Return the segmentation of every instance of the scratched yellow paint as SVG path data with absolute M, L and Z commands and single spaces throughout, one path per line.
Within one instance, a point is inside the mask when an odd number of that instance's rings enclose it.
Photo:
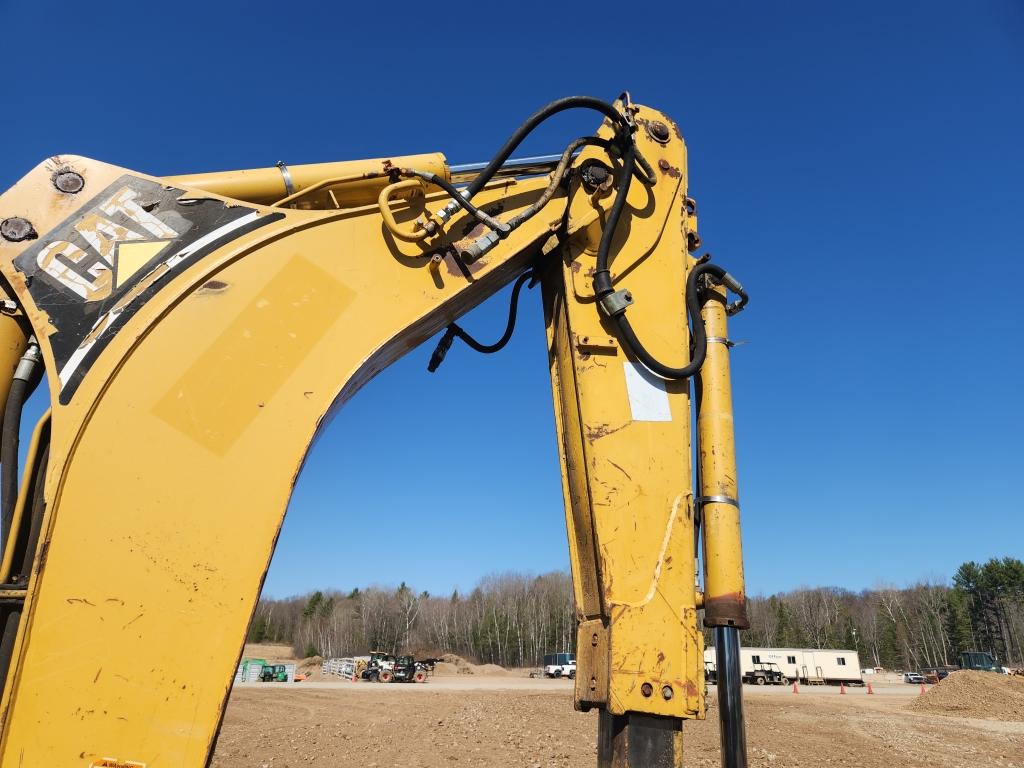
M 548 314 L 549 344 L 559 351 L 552 358 L 552 377 L 562 448 L 567 520 L 581 619 L 603 619 L 610 637 L 607 710 L 613 713 L 639 712 L 683 718 L 704 717 L 703 645 L 696 610 L 689 384 L 653 381 L 648 394 L 663 407 L 647 414 L 628 386 L 626 367 L 631 364 L 619 344 L 604 341 L 616 337 L 612 325 L 594 310 L 592 278 L 601 223 L 613 197 L 596 198 L 575 194 L 569 217 L 592 232 L 565 247 L 561 269 L 547 278 L 548 304 L 565 308 Z M 686 256 L 686 150 L 681 138 L 661 145 L 638 132 L 638 147 L 660 176 L 652 190 L 634 183 L 628 198 L 633 209 L 650 211 L 649 215 L 632 217 L 613 245 L 612 277 L 616 288 L 628 288 L 635 299 L 628 316 L 645 344 L 656 357 L 678 367 L 685 362 L 689 342 L 682 288 L 691 259 Z M 597 603 L 576 571 L 591 548 L 594 552 Z M 577 702 L 587 701 L 591 675 L 583 653 L 578 653 Z M 638 119 L 667 119 L 642 109 Z M 581 635 L 578 647 L 590 639 Z
M 531 247 L 551 234 L 543 218 L 510 236 L 508 250 L 475 265 L 472 282 L 446 262 L 435 269 L 385 241 L 375 207 L 345 212 L 284 211 L 284 220 L 233 240 L 181 274 L 162 276 L 162 288 L 118 333 L 90 369 L 70 403 L 54 407 L 49 478 L 46 562 L 30 583 L 28 608 L 0 712 L 4 712 L 0 765 L 83 766 L 104 758 L 172 766 L 204 766 L 296 475 L 322 419 L 377 371 L 504 284 L 525 266 Z M 44 164 L 0 200 L 0 214 L 14 206 L 44 231 L 62 221 L 48 204 L 49 172 Z M 482 192 L 481 203 L 502 201 L 510 215 L 525 206 L 545 182 L 539 179 Z M 0 268 L 17 290 L 40 331 L 50 320 L 33 306 L 20 274 L 10 266 L 19 248 L 0 244 Z M 125 171 L 91 161 L 74 159 L 86 179 L 108 185 Z M 44 343 L 52 395 L 56 395 L 52 350 Z M 565 205 L 561 196 L 552 202 L 549 214 L 558 220 Z
M 211 451 L 223 456 L 271 399 L 353 300 L 353 292 L 329 273 L 302 257 L 297 257 L 269 278 L 263 286 L 220 335 L 216 337 L 156 404 L 154 412 L 163 421 Z M 217 303 L 220 296 L 212 296 L 205 301 Z
M 158 289 L 98 356 L 69 403 L 54 406 L 46 487 L 45 558 L 33 574 L 0 711 L 0 766 L 84 766 L 107 759 L 150 766 L 204 766 L 295 478 L 320 424 L 375 373 L 504 285 L 544 251 L 548 267 L 543 283 L 555 356 L 552 366 L 579 616 L 600 619 L 608 626 L 607 709 L 684 717 L 703 716 L 703 664 L 694 585 L 689 393 L 685 383 L 664 386 L 664 418 L 638 420 L 624 354 L 587 294 L 586 279 L 609 198 L 575 194 L 570 212 L 560 191 L 543 213 L 522 226 L 464 275 L 449 257 L 434 263 L 419 245 L 389 240 L 375 205 L 335 212 L 280 209 L 283 219 L 231 240 L 186 269 L 146 276 Z M 686 154 L 678 135 L 663 147 L 640 132 L 640 149 L 660 174 L 652 190 L 633 184 L 628 232 L 617 239 L 616 281 L 636 296 L 629 317 L 655 356 L 679 364 L 688 348 L 681 289 L 686 269 Z M 46 162 L 0 198 L 0 218 L 15 210 L 47 233 L 75 212 L 75 202 L 55 194 Z M 0 266 L 42 342 L 54 400 L 58 384 L 49 336 L 59 329 L 34 303 L 12 261 L 27 246 L 0 242 Z M 525 208 L 548 180 L 496 183 L 473 200 L 480 205 L 500 204 L 506 218 Z M 86 179 L 86 195 L 112 184 L 125 170 L 82 158 L 64 157 Z M 244 173 L 234 188 L 230 173 L 194 183 L 279 194 L 274 170 Z M 641 109 L 638 118 L 668 120 L 652 110 Z M 470 229 L 461 218 L 449 230 L 457 234 Z M 316 168 L 306 168 L 307 184 L 316 184 Z M 216 196 L 217 190 L 193 189 L 194 196 Z M 399 219 L 417 216 L 415 200 Z

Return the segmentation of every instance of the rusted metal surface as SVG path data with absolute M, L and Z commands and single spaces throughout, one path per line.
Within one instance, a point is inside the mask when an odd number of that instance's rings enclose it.
M 218 280 L 209 280 L 198 288 L 197 293 L 217 293 L 225 291 L 229 287 L 228 283 Z
M 575 707 L 582 711 L 587 711 L 595 706 L 607 704 L 608 695 L 610 654 L 610 641 L 608 629 L 603 620 L 595 619 L 581 622 L 578 627 L 577 662 L 577 674 L 575 686 Z
M 646 121 L 645 127 L 649 135 L 657 142 L 662 144 L 666 144 L 670 141 L 671 135 L 668 126 L 661 120 Z
M 84 178 L 77 172 L 69 168 L 62 168 L 55 172 L 51 178 L 55 188 L 64 193 L 69 194 L 76 194 L 84 188 L 85 184 Z
M 19 242 L 36 239 L 38 234 L 31 222 L 24 218 L 20 217 L 11 217 L 0 221 L 0 235 L 6 240 L 10 242 Z
M 671 178 L 677 179 L 681 177 L 681 173 L 678 167 L 672 166 L 666 159 L 660 159 L 658 162 L 658 167 L 662 174 Z
M 599 721 L 598 744 L 598 768 L 681 768 L 683 755 L 682 742 L 682 720 L 674 718 L 632 713 L 624 715 L 614 715 L 601 711 Z
M 651 120 L 638 116 L 635 121 L 638 126 L 642 127 L 651 139 L 660 144 L 667 144 L 671 141 L 673 136 L 678 140 L 682 140 L 682 135 L 677 123 L 666 116 L 661 119 Z
M 611 171 L 603 162 L 596 160 L 584 162 L 580 169 L 580 176 L 585 190 L 590 193 L 594 193 L 599 191 L 606 192 L 610 190 L 614 179 Z
M 745 595 L 741 593 L 729 593 L 713 597 L 705 596 L 705 603 L 704 624 L 709 627 L 722 626 L 729 626 L 741 629 L 748 629 L 750 625 L 746 610 L 746 604 Z

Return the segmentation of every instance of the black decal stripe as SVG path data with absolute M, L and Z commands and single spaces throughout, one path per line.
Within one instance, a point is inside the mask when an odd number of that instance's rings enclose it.
M 115 321 L 95 342 L 65 383 L 60 393 L 60 404 L 66 404 L 70 401 L 82 380 L 102 351 L 116 334 L 146 303 L 150 298 L 160 291 L 164 284 L 176 277 L 176 273 L 184 270 L 231 241 L 273 222 L 283 219 L 284 213 L 275 213 L 264 216 L 225 234 L 225 238 L 217 240 L 191 254 L 172 272 L 165 275 L 145 289 L 120 313 Z M 175 247 L 174 252 L 181 249 Z

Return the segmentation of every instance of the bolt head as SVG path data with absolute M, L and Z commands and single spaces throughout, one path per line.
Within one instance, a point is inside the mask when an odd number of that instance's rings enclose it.
M 663 698 L 667 701 L 672 699 L 674 694 L 673 690 L 671 686 L 665 685 L 662 689 Z
M 51 179 L 56 189 L 63 193 L 70 194 L 76 194 L 84 188 L 85 184 L 85 180 L 79 173 L 69 170 L 63 170 L 55 173 Z
M 656 141 L 663 144 L 667 144 L 672 136 L 669 128 L 663 121 L 657 120 L 647 123 L 647 130 L 650 137 Z
M 0 224 L 0 235 L 6 240 L 12 242 L 19 242 L 37 238 L 38 235 L 33 226 L 28 220 L 20 217 L 12 217 L 3 220 Z
M 653 686 L 648 682 L 644 682 L 641 687 L 641 692 L 644 697 L 650 697 L 653 692 Z

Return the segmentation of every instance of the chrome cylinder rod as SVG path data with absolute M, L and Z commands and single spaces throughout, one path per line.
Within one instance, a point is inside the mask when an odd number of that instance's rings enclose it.
M 494 178 L 520 177 L 542 175 L 553 171 L 561 158 L 561 154 L 519 158 L 512 158 L 505 162 L 496 173 Z M 476 163 L 450 166 L 451 182 L 456 184 L 469 182 L 488 166 L 487 162 Z
M 719 626 L 714 628 L 714 638 L 717 662 L 717 684 L 722 764 L 723 768 L 747 768 L 747 757 L 742 697 L 742 677 L 739 647 L 739 630 L 735 627 Z

